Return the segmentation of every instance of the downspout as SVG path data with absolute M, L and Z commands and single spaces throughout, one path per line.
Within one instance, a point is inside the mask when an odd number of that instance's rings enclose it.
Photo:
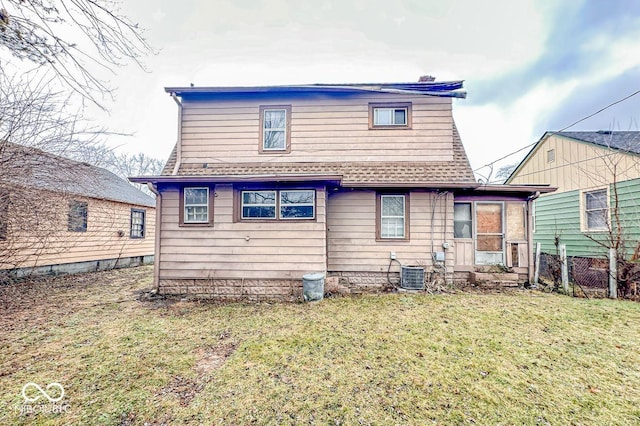
M 181 155 L 182 127 L 183 105 L 178 98 L 174 92 L 172 92 L 171 96 L 178 106 L 178 122 L 177 133 L 176 156 L 176 163 L 172 172 L 172 175 L 177 175 L 181 162 Z
M 160 265 L 160 250 L 161 228 L 161 221 L 162 199 L 161 194 L 156 185 L 148 181 L 147 186 L 156 196 L 155 224 L 154 247 L 154 278 L 153 284 L 156 289 L 157 295 L 160 291 L 159 279 Z
M 529 249 L 528 252 L 528 266 L 528 282 L 531 284 L 537 284 L 533 282 L 534 276 L 534 272 L 536 265 L 534 265 L 534 258 L 533 235 L 533 218 L 532 214 L 533 210 L 532 207 L 534 200 L 540 196 L 540 192 L 538 191 L 534 194 L 533 194 L 527 198 L 527 241 Z

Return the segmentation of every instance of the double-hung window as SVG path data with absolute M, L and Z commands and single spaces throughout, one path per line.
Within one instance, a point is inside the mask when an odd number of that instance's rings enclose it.
M 371 103 L 373 104 L 369 104 L 369 126 L 371 129 L 384 128 L 411 128 L 411 103 L 383 104 Z
M 290 151 L 290 126 L 289 126 L 291 111 L 291 107 L 287 105 L 285 106 L 260 106 L 260 153 L 281 153 Z
M 145 238 L 145 218 L 146 214 L 145 210 L 141 209 L 131 209 L 130 232 L 130 238 Z
M 296 189 L 286 190 L 247 190 L 241 191 L 241 219 L 246 220 L 257 219 L 276 220 L 315 219 L 315 190 L 304 190 Z
M 383 240 L 386 239 L 408 239 L 408 206 L 408 196 L 403 194 L 378 194 L 378 219 L 379 223 L 378 230 L 378 238 Z
M 180 201 L 180 221 L 181 225 L 209 225 L 213 223 L 213 189 L 207 186 L 196 186 L 192 187 L 184 187 L 181 192 Z
M 592 191 L 583 192 L 583 208 L 584 206 L 583 227 L 583 231 L 607 231 L 609 219 L 608 197 L 606 188 Z

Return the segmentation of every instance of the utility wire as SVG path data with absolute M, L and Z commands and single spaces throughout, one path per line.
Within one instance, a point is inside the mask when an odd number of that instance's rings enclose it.
M 576 121 L 565 127 L 560 130 L 553 132 L 549 132 L 551 135 L 559 133 L 564 131 L 574 126 L 579 123 L 584 121 L 602 112 L 611 107 L 639 94 L 640 94 L 640 90 L 638 90 L 625 97 L 611 103 L 595 112 Z M 502 157 L 473 170 L 475 172 L 484 168 L 489 167 L 500 161 L 518 153 L 537 144 L 538 141 L 535 142 L 517 150 Z

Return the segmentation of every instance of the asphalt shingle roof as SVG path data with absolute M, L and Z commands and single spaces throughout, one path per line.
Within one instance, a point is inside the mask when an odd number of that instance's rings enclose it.
M 134 187 L 126 181 L 109 171 L 89 164 L 75 161 L 36 149 L 6 142 L 1 143 L 0 157 L 2 163 L 10 165 L 11 170 L 3 171 L 0 182 L 4 181 L 8 183 L 79 195 L 94 198 L 111 200 L 131 204 L 155 207 L 155 200 Z
M 559 132 L 554 134 L 594 144 L 605 147 L 637 154 L 640 154 L 640 131 L 576 131 L 572 132 Z

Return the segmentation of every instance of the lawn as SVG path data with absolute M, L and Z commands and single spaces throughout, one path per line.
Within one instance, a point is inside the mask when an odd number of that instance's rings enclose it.
M 144 292 L 151 287 L 151 268 L 140 268 L 62 278 L 24 285 L 0 287 L 0 424 L 401 424 L 640 424 L 640 303 L 581 299 L 530 291 L 428 295 L 390 294 L 332 298 L 313 304 L 219 304 L 147 298 Z M 36 402 L 26 403 L 21 391 L 29 381 L 40 385 L 52 398 L 60 395 L 57 387 L 44 388 L 54 382 L 64 386 L 62 401 L 50 402 L 31 385 L 25 394 Z

